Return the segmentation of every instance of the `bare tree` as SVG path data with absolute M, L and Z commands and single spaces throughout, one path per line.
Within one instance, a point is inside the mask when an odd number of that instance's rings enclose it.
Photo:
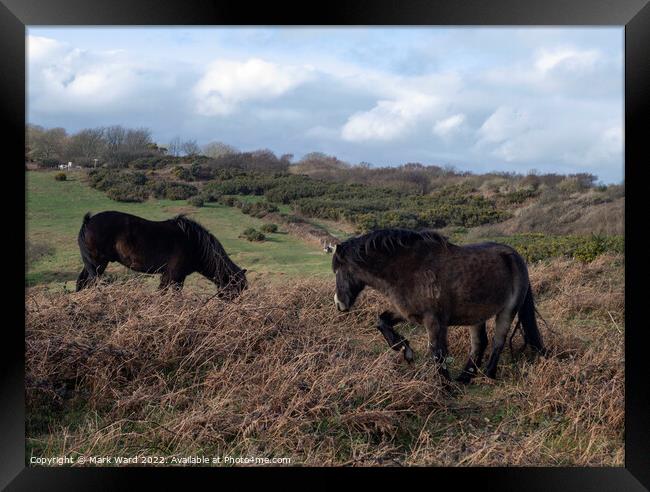
M 182 149 L 181 148 L 182 144 L 181 139 L 179 136 L 175 136 L 169 143 L 167 147 L 168 151 L 168 154 L 176 157 L 180 155 Z
M 67 158 L 73 161 L 77 161 L 83 165 L 91 165 L 95 159 L 102 159 L 105 152 L 106 144 L 104 138 L 105 128 L 96 128 L 92 129 L 84 129 L 75 134 L 70 139 L 66 151 Z
M 147 152 L 149 144 L 152 142 L 150 130 L 145 128 L 140 128 L 136 129 L 127 129 L 124 140 L 124 150 L 134 155 L 139 155 Z
M 28 145 L 30 149 L 30 158 L 36 161 L 42 161 L 48 159 L 62 159 L 67 142 L 67 134 L 65 129 L 61 128 L 54 128 L 46 130 L 41 127 L 33 126 L 28 128 Z
M 201 150 L 196 141 L 197 140 L 188 140 L 181 145 L 181 149 L 185 154 L 189 156 L 193 156 L 199 154 L 200 150 Z
M 118 153 L 121 149 L 124 143 L 126 132 L 122 126 L 118 125 L 114 125 L 107 128 L 106 127 L 104 136 L 106 145 L 106 152 L 109 157 Z
M 228 155 L 238 153 L 238 150 L 232 146 L 218 141 L 213 142 L 209 143 L 203 147 L 203 154 L 207 156 L 215 159 L 225 155 Z

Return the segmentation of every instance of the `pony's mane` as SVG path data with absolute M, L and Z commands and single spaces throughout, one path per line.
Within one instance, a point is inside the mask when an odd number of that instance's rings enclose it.
M 352 261 L 356 263 L 365 263 L 373 256 L 377 255 L 386 256 L 395 256 L 418 244 L 425 243 L 434 247 L 446 249 L 450 243 L 446 237 L 432 230 L 417 231 L 398 228 L 393 228 L 374 231 L 364 235 L 348 239 L 337 246 L 333 259 L 333 267 L 337 269 L 337 262 L 342 262 L 343 259 Z
M 214 235 L 210 233 L 207 229 L 197 222 L 187 217 L 182 213 L 172 219 L 185 234 L 194 245 L 204 267 L 208 271 L 216 277 L 222 278 L 224 273 L 231 274 L 241 270 L 228 256 L 224 248 Z

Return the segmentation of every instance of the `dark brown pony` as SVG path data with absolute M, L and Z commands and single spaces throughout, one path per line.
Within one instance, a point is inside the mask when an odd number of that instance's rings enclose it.
M 450 378 L 445 362 L 447 351 L 447 327 L 451 325 L 471 325 L 471 352 L 469 358 L 458 380 L 467 383 L 477 372 L 487 345 L 486 320 L 496 315 L 496 321 L 491 354 L 485 372 L 491 379 L 496 376 L 497 364 L 505 343 L 507 333 L 516 314 L 523 329 L 525 341 L 540 353 L 546 353 L 536 321 L 533 296 L 525 261 L 512 247 L 495 243 L 484 243 L 462 246 L 452 244 L 444 236 L 432 231 L 419 232 L 402 229 L 386 229 L 349 239 L 336 246 L 331 265 L 336 276 L 335 304 L 340 311 L 349 311 L 362 289 L 369 286 L 383 293 L 393 306 L 379 316 L 378 328 L 393 349 L 402 350 L 406 361 L 411 362 L 414 356 L 408 341 L 394 330 L 394 325 L 405 320 L 424 325 L 428 333 L 431 354 L 445 377 Z
M 193 272 L 198 272 L 216 284 L 223 291 L 223 295 L 231 297 L 247 288 L 246 270 L 239 267 L 229 258 L 219 241 L 199 223 L 181 215 L 165 221 L 152 221 L 130 214 L 114 211 L 105 211 L 92 216 L 87 212 L 77 238 L 84 266 L 77 280 L 77 291 L 87 286 L 103 273 L 109 262 L 118 262 L 135 271 L 152 274 L 157 273 L 162 274 L 159 287 L 163 289 L 170 286 L 180 289 L 186 277 Z

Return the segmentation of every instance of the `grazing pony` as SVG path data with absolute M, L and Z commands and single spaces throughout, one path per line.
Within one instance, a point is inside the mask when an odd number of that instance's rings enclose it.
M 362 289 L 369 286 L 385 294 L 393 307 L 379 315 L 378 328 L 393 350 L 403 350 L 404 359 L 413 362 L 414 355 L 408 341 L 394 330 L 394 325 L 405 320 L 424 325 L 427 330 L 431 354 L 444 377 L 450 379 L 445 361 L 447 353 L 447 328 L 451 325 L 470 325 L 471 341 L 470 356 L 458 380 L 467 383 L 477 372 L 487 345 L 486 320 L 496 315 L 496 321 L 491 354 L 485 372 L 491 379 L 496 376 L 497 364 L 505 343 L 507 333 L 516 314 L 523 328 L 525 341 L 540 353 L 546 353 L 536 321 L 533 295 L 525 261 L 512 247 L 495 243 L 484 243 L 462 246 L 452 244 L 444 236 L 432 231 L 419 232 L 403 229 L 384 229 L 346 240 L 337 246 L 333 254 L 332 268 L 336 276 L 335 305 L 341 311 L 350 310 Z
M 170 286 L 181 289 L 186 276 L 196 271 L 223 289 L 222 296 L 234 297 L 247 287 L 245 272 L 231 260 L 218 240 L 200 224 L 182 215 L 163 221 L 152 221 L 130 214 L 114 211 L 105 211 L 92 216 L 88 212 L 84 217 L 78 237 L 78 242 L 84 267 L 78 277 L 76 289 L 78 291 L 89 285 L 97 277 L 103 273 L 109 262 L 117 262 L 137 272 L 162 274 L 159 288 L 164 289 Z

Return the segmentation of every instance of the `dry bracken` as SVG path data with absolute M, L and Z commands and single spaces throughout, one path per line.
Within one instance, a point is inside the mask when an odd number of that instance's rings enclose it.
M 290 457 L 292 465 L 622 465 L 624 417 L 624 290 L 622 257 L 604 255 L 589 264 L 559 259 L 529 268 L 539 310 L 546 321 L 539 324 L 551 354 L 542 360 L 522 351 L 520 334 L 514 337 L 514 356 L 505 355 L 496 382 L 480 376 L 470 385 L 450 391 L 439 378 L 426 353 L 426 335 L 421 328 L 397 327 L 411 333 L 416 362 L 409 366 L 387 347 L 375 326 L 376 316 L 385 305 L 380 294 L 365 291 L 352 313 L 337 313 L 332 301 L 334 281 L 306 280 L 286 285 L 255 283 L 231 304 L 202 293 L 188 291 L 160 294 L 139 278 L 105 284 L 77 293 L 54 293 L 37 287 L 26 294 L 26 370 L 28 455 L 47 456 L 76 455 L 241 456 Z M 464 328 L 451 328 L 449 346 L 456 374 L 469 351 L 469 334 Z

